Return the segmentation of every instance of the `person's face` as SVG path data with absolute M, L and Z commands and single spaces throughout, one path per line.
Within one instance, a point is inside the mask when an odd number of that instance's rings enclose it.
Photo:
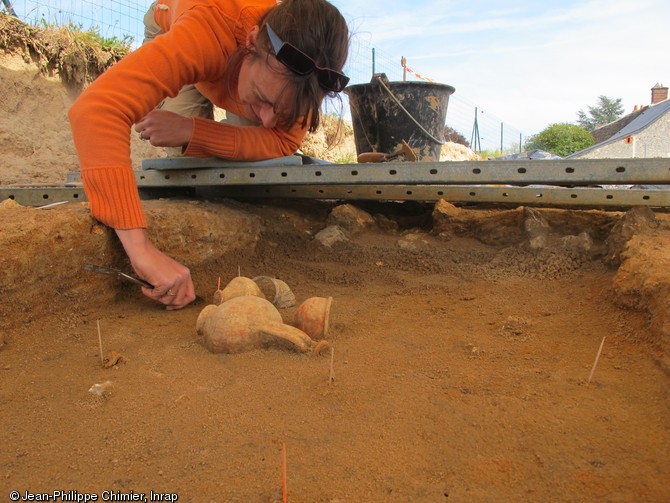
M 291 95 L 282 64 L 272 57 L 267 58 L 265 54 L 261 54 L 256 57 L 247 56 L 241 64 L 238 82 L 238 90 L 239 96 L 250 116 L 258 120 L 264 127 L 269 128 L 275 127 L 281 117 L 288 114 L 291 104 Z M 249 42 L 253 48 L 257 32 L 253 32 L 250 36 Z

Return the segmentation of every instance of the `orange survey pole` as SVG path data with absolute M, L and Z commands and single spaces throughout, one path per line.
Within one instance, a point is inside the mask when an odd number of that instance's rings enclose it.
M 286 446 L 284 442 L 282 442 L 282 472 L 281 476 L 282 482 L 282 503 L 287 503 L 288 499 L 287 488 L 287 461 Z

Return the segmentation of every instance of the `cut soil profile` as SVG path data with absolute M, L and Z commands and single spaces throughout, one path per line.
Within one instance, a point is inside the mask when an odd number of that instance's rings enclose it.
M 670 217 L 666 212 L 507 208 L 438 204 L 313 201 L 155 200 L 144 203 L 156 245 L 191 268 L 197 292 L 205 301 L 171 313 L 141 295 L 136 286 L 84 270 L 86 262 L 131 270 L 113 232 L 91 219 L 86 203 L 72 203 L 43 210 L 23 207 L 9 200 L 0 205 L 0 421 L 0 494 L 75 490 L 81 493 L 178 493 L 180 502 L 281 502 L 282 445 L 286 447 L 288 502 L 430 502 L 557 501 L 666 502 L 670 500 L 670 404 L 669 369 Z M 265 275 L 286 281 L 299 303 L 311 296 L 333 297 L 329 339 L 334 352 L 331 380 L 330 350 L 317 357 L 272 347 L 231 355 L 209 353 L 196 336 L 196 319 L 217 288 L 239 274 L 250 277 Z M 0 184 L 59 183 L 77 166 L 65 114 L 72 93 L 31 66 L 0 65 L 0 80 L 7 93 L 0 115 L 3 155 Z M 323 229 L 339 225 L 341 240 L 331 244 L 318 236 Z M 105 355 L 111 355 L 117 364 L 100 365 L 99 333 Z M 292 322 L 296 306 L 279 310 L 287 323 Z M 134 149 L 136 160 L 153 154 Z M 603 349 L 594 371 L 594 362 L 604 337 Z

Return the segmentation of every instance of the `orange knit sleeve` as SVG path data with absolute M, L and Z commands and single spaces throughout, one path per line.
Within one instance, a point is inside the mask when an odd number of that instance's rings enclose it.
M 306 131 L 297 124 L 287 131 L 277 128 L 268 129 L 261 126 L 236 126 L 202 118 L 194 117 L 194 127 L 192 137 L 184 151 L 184 155 L 199 157 L 218 157 L 243 161 L 255 161 L 291 155 L 299 148 Z
M 175 96 L 184 84 L 222 79 L 228 56 L 236 48 L 236 41 L 230 30 L 230 20 L 214 8 L 200 7 L 184 13 L 169 31 L 131 53 L 95 80 L 79 97 L 69 111 L 69 115 L 73 136 L 79 159 L 82 178 L 93 216 L 105 224 L 118 229 L 146 227 L 146 222 L 139 198 L 130 158 L 130 128 L 167 96 Z

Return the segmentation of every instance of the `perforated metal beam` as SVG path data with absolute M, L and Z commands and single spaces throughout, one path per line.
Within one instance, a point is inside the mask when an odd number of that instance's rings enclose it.
M 87 201 L 83 188 L 71 187 L 48 186 L 38 187 L 40 186 L 30 187 L 22 186 L 20 187 L 0 187 L 0 200 L 11 199 L 24 206 L 41 206 L 61 202 L 78 202 Z
M 615 189 L 593 188 L 568 188 L 539 186 L 529 187 L 471 185 L 467 186 L 441 185 L 406 185 L 390 186 L 340 185 L 296 186 L 285 185 L 281 186 L 247 186 L 210 188 L 208 194 L 217 194 L 223 197 L 295 198 L 359 200 L 396 200 L 435 201 L 442 199 L 450 202 L 509 203 L 532 205 L 578 206 L 591 207 L 624 207 L 635 206 L 670 207 L 670 190 Z
M 138 187 L 160 187 L 175 186 L 190 187 L 236 185 L 296 185 L 359 184 L 391 185 L 408 184 L 502 184 L 521 185 L 540 184 L 570 186 L 577 185 L 618 184 L 670 184 L 670 159 L 616 159 L 513 161 L 407 162 L 372 163 L 360 164 L 332 164 L 324 165 L 312 164 L 292 166 L 262 165 L 237 163 L 233 165 L 226 161 L 218 160 L 219 164 L 207 159 L 201 162 L 208 167 L 194 168 L 194 158 L 186 158 L 183 165 L 189 165 L 188 169 L 175 169 L 174 163 L 167 169 L 143 169 L 135 172 Z M 70 173 L 67 182 L 80 183 L 79 173 Z
M 412 162 L 368 164 L 295 164 L 293 157 L 255 163 L 234 163 L 218 159 L 170 158 L 148 163 L 153 168 L 134 171 L 142 199 L 187 194 L 199 188 L 228 197 L 282 197 L 332 199 L 418 200 L 433 201 L 443 198 L 455 202 L 516 203 L 520 204 L 574 206 L 635 206 L 670 207 L 670 159 L 626 159 L 514 161 Z M 23 204 L 37 206 L 59 201 L 85 201 L 79 173 L 68 173 L 68 187 L 46 187 L 0 188 L 0 198 L 12 197 Z M 664 190 L 629 189 L 624 187 L 637 184 L 660 185 Z M 599 184 L 609 188 L 592 187 Z
M 358 185 L 279 185 L 275 186 L 227 186 L 202 188 L 210 196 L 238 198 L 296 198 L 350 200 L 391 200 L 395 201 L 410 200 L 431 202 L 443 199 L 452 202 L 523 204 L 537 206 L 622 207 L 642 206 L 660 207 L 670 207 L 670 190 L 614 189 L 578 187 L 568 188 L 537 186 L 532 187 L 463 185 L 378 185 L 374 186 Z M 0 188 L 0 200 L 10 198 L 26 206 L 40 206 L 62 201 L 75 202 L 85 201 L 86 197 L 82 188 L 37 187 L 33 188 Z M 180 194 L 157 189 L 153 191 L 140 190 L 140 197 L 145 200 Z

